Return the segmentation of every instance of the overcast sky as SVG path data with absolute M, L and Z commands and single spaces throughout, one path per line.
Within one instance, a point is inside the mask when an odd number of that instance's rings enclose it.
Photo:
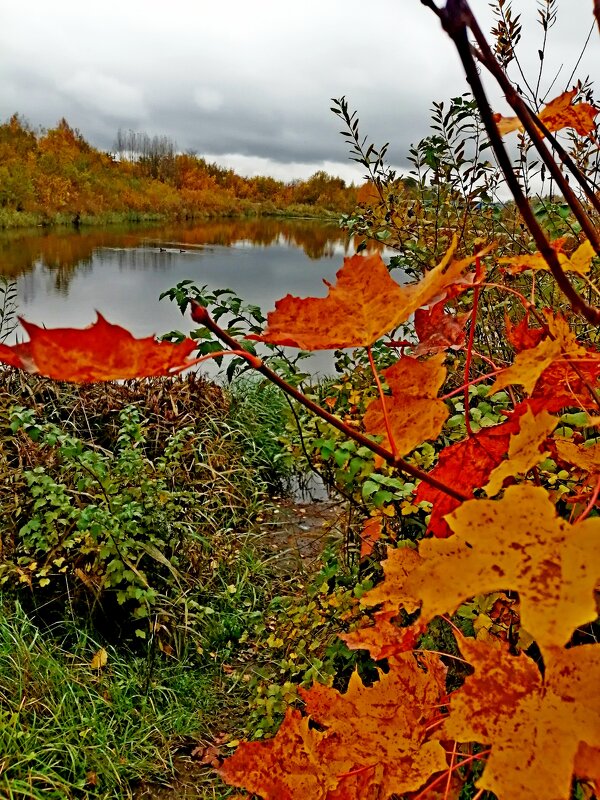
M 454 50 L 433 14 L 416 0 L 215 0 L 20 0 L 0 0 L 0 117 L 4 120 L 17 110 L 34 125 L 51 126 L 63 116 L 94 145 L 111 150 L 118 127 L 171 136 L 179 146 L 247 174 L 271 174 L 284 180 L 308 176 L 320 167 L 349 179 L 363 175 L 349 160 L 338 121 L 330 111 L 330 98 L 346 95 L 351 107 L 358 110 L 364 132 L 378 144 L 390 141 L 390 160 L 402 168 L 409 145 L 426 135 L 431 101 L 446 99 L 467 90 Z M 544 82 L 546 86 L 563 65 L 551 97 L 564 90 L 592 24 L 592 0 L 558 0 L 558 21 L 551 34 Z M 535 79 L 542 32 L 535 20 L 537 0 L 513 0 L 513 11 L 522 11 L 525 30 L 531 30 L 531 47 L 520 52 L 526 72 Z M 600 77 L 600 38 L 595 30 L 575 77 Z M 472 6 L 487 31 L 491 20 L 487 0 L 472 0 Z M 509 113 L 500 96 L 493 93 L 496 109 Z

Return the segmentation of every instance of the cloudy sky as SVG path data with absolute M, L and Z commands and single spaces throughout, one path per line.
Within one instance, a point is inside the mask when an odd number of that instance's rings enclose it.
M 118 127 L 173 137 L 181 150 L 191 150 L 246 174 L 270 174 L 283 179 L 307 176 L 321 168 L 349 179 L 361 177 L 363 171 L 349 162 L 339 123 L 330 110 L 330 98 L 346 95 L 351 107 L 358 109 L 363 129 L 377 145 L 390 140 L 390 160 L 402 168 L 409 145 L 426 134 L 431 101 L 448 98 L 467 90 L 456 55 L 433 14 L 417 0 L 235 0 L 51 0 L 0 0 L 0 117 L 4 120 L 17 110 L 34 125 L 52 126 L 62 115 L 94 145 L 111 150 Z M 565 89 L 592 24 L 592 0 L 557 0 L 558 21 L 551 33 L 542 86 L 547 86 L 561 68 L 550 97 Z M 535 80 L 542 32 L 535 22 L 537 0 L 513 0 L 514 11 L 521 11 L 531 45 L 521 50 L 524 71 Z M 600 78 L 600 38 L 595 30 L 575 76 Z M 487 0 L 471 0 L 485 30 L 492 24 Z M 508 112 L 500 96 L 492 93 L 497 110 Z

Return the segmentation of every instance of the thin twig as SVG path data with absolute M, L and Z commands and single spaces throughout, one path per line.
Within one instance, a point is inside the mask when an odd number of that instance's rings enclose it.
M 507 152 L 501 138 L 473 57 L 467 34 L 467 27 L 474 23 L 474 18 L 466 0 L 449 0 L 442 15 L 443 27 L 454 42 L 461 60 L 493 149 L 504 176 L 521 214 L 535 241 L 540 252 L 548 264 L 561 290 L 575 311 L 594 325 L 600 324 L 600 310 L 589 305 L 583 300 L 571 284 L 561 267 L 557 254 L 550 244 L 536 218 L 514 172 Z

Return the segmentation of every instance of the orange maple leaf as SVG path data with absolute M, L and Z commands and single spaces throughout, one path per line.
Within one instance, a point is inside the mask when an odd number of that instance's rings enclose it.
M 509 342 L 517 352 L 536 347 L 547 332 L 542 328 L 533 328 L 529 327 L 529 320 L 528 316 L 523 317 L 517 325 L 512 324 L 508 315 L 505 315 L 506 334 Z
M 474 260 L 475 255 L 456 262 L 452 259 L 456 246 L 456 238 L 440 263 L 423 277 L 418 283 L 401 286 L 393 280 L 379 254 L 346 258 L 334 285 L 328 284 L 329 292 L 326 298 L 300 298 L 288 295 L 276 303 L 275 311 L 268 313 L 268 326 L 263 334 L 247 337 L 260 341 L 312 350 L 336 349 L 350 347 L 369 346 L 408 319 L 419 308 L 435 299 L 441 299 Z
M 586 409 L 597 409 L 597 401 L 595 393 L 600 387 L 600 353 L 594 350 L 587 350 L 585 354 L 580 357 L 573 357 L 568 360 L 559 360 L 554 362 L 543 371 L 535 385 L 531 398 L 535 402 L 541 401 L 548 410 L 555 411 L 568 406 Z
M 600 443 L 595 443 L 590 446 L 578 445 L 569 440 L 559 438 L 554 441 L 557 456 L 562 460 L 577 467 L 582 470 L 595 475 L 600 473 Z
M 365 521 L 360 538 L 360 555 L 361 559 L 366 558 L 372 554 L 373 548 L 377 541 L 381 538 L 383 530 L 383 522 L 380 516 L 370 518 Z
M 304 800 L 309 797 L 318 800 L 326 800 L 330 789 L 336 786 L 335 776 L 330 776 L 322 763 L 321 746 L 327 735 L 309 727 L 309 720 L 296 710 L 289 708 L 276 736 L 269 740 L 244 743 L 239 746 L 233 756 L 225 760 L 218 773 L 230 785 L 241 787 L 268 800 Z
M 198 345 L 189 338 L 180 343 L 160 342 L 153 337 L 136 339 L 126 329 L 108 322 L 98 312 L 96 323 L 84 329 L 64 328 L 46 329 L 21 319 L 21 323 L 30 336 L 29 342 L 10 346 L 0 345 L 0 361 L 59 381 L 86 383 L 174 374 L 193 364 L 187 357 Z
M 455 535 L 447 539 L 425 539 L 420 542 L 418 553 L 406 549 L 388 550 L 389 565 L 384 561 L 385 581 L 361 597 L 361 605 L 372 606 L 384 602 L 384 611 L 395 600 L 410 613 L 421 605 L 420 623 L 425 624 L 435 616 L 454 611 L 462 602 L 472 596 L 506 590 L 519 591 L 521 621 L 525 630 L 534 637 L 541 649 L 566 644 L 577 627 L 595 619 L 597 615 L 594 592 L 600 573 L 598 554 L 600 543 L 600 518 L 594 517 L 572 525 L 557 517 L 555 508 L 543 488 L 525 484 L 508 487 L 501 501 L 477 500 L 467 501 L 446 518 Z M 464 580 L 457 581 L 457 575 L 464 576 Z
M 380 673 L 379 679 L 373 686 L 365 687 L 356 672 L 351 676 L 347 692 L 343 694 L 334 689 L 316 684 L 309 690 L 301 690 L 307 713 L 325 730 L 317 731 L 299 711 L 289 710 L 275 738 L 264 742 L 252 742 L 240 745 L 234 755 L 225 761 L 219 773 L 229 784 L 242 787 L 269 800 L 358 800 L 373 796 L 384 798 L 418 789 L 433 774 L 447 769 L 445 751 L 438 742 L 429 740 L 429 724 L 446 694 L 445 684 L 446 670 L 438 656 L 424 653 L 418 658 L 408 653 L 391 660 L 388 674 Z
M 338 635 L 350 650 L 364 649 L 368 651 L 374 660 L 386 659 L 414 648 L 417 640 L 427 627 L 418 623 L 410 626 L 401 627 L 393 623 L 392 619 L 398 616 L 398 602 L 393 609 L 373 613 L 373 625 L 364 626 L 348 633 Z
M 402 358 L 383 372 L 392 393 L 386 400 L 386 408 L 397 455 L 404 455 L 425 441 L 437 438 L 450 411 L 445 403 L 437 398 L 437 394 L 445 379 L 446 371 L 443 366 L 444 354 L 440 353 L 427 361 L 421 362 L 409 357 Z M 367 408 L 363 420 L 366 431 L 371 434 L 381 435 L 383 446 L 390 447 L 381 398 L 375 398 Z
M 438 735 L 461 742 L 477 742 L 491 745 L 491 753 L 476 786 L 492 792 L 501 800 L 570 800 L 573 775 L 597 777 L 600 770 L 592 764 L 582 762 L 582 754 L 594 755 L 594 748 L 600 748 L 600 650 L 600 645 L 587 645 L 568 649 L 554 648 L 545 654 L 545 673 L 543 678 L 535 663 L 524 655 L 512 656 L 504 648 L 462 638 L 459 643 L 460 651 L 475 669 L 474 674 L 466 678 L 464 685 L 450 696 L 450 713 Z
M 565 128 L 573 128 L 578 134 L 583 136 L 592 133 L 595 129 L 595 118 L 600 110 L 587 102 L 571 103 L 578 91 L 577 86 L 570 91 L 566 91 L 548 103 L 539 114 L 539 119 L 543 122 L 550 132 L 555 132 Z M 500 114 L 495 114 L 494 117 L 499 131 L 502 136 L 515 130 L 524 130 L 518 117 L 505 117 Z

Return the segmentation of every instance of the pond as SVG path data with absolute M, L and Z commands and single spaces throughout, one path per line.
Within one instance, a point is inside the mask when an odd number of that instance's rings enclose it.
M 336 225 L 304 220 L 280 220 L 259 218 L 250 220 L 222 220 L 181 226 L 60 229 L 13 230 L 0 234 L 0 273 L 16 281 L 19 313 L 28 320 L 49 327 L 85 327 L 94 321 L 96 309 L 110 321 L 126 327 L 136 336 L 165 333 L 175 328 L 187 333 L 195 326 L 190 319 L 182 317 L 177 307 L 166 299 L 159 302 L 159 295 L 182 280 L 191 279 L 199 286 L 207 285 L 209 289 L 230 288 L 245 301 L 258 305 L 266 312 L 273 308 L 275 301 L 289 292 L 297 296 L 326 295 L 323 279 L 333 281 L 345 255 L 354 254 L 354 246 Z M 331 354 L 316 354 L 308 368 L 313 372 L 331 372 Z

